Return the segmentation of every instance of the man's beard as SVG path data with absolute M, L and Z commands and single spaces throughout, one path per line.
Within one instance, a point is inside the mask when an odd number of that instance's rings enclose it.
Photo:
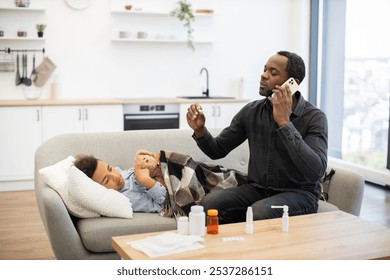
M 263 89 L 262 91 L 259 87 L 259 95 L 266 97 L 268 97 L 272 95 L 273 94 L 272 90 L 268 89 Z

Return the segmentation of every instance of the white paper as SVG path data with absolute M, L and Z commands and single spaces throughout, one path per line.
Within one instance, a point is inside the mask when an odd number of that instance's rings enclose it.
M 140 251 L 144 253 L 151 258 L 177 253 L 203 248 L 206 247 L 199 242 L 205 241 L 202 237 L 198 236 L 190 235 L 183 235 L 172 232 L 166 232 L 155 236 L 149 237 L 143 239 L 132 241 L 126 242 L 135 249 Z

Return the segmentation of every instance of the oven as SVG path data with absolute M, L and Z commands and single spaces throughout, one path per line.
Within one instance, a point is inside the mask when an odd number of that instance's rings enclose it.
M 132 130 L 155 129 L 168 129 L 179 128 L 180 104 L 148 104 L 144 105 L 136 104 L 125 104 L 123 108 L 124 112 L 124 130 Z

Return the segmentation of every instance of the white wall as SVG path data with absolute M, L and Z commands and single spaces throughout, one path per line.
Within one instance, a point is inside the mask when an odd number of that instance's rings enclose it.
M 300 53 L 308 66 L 309 38 L 309 0 L 192 0 L 194 7 L 213 8 L 216 14 L 211 18 L 203 18 L 196 21 L 199 26 L 194 33 L 206 29 L 214 35 L 214 43 L 197 45 L 195 53 L 183 44 L 148 44 L 144 43 L 136 44 L 120 42 L 111 42 L 112 34 L 120 20 L 110 12 L 111 0 L 95 0 L 89 9 L 78 11 L 70 9 L 63 0 L 46 1 L 47 11 L 42 15 L 24 15 L 14 14 L 5 23 L 0 20 L 0 24 L 6 24 L 18 29 L 24 17 L 40 17 L 47 25 L 44 42 L 0 41 L 0 50 L 5 47 L 18 48 L 38 48 L 44 46 L 49 57 L 57 65 L 57 69 L 44 88 L 44 98 L 49 98 L 51 83 L 58 83 L 62 98 L 115 98 L 174 97 L 178 95 L 201 95 L 203 81 L 198 74 L 202 67 L 207 67 L 210 74 L 210 95 L 242 96 L 240 82 L 243 77 L 246 84 L 243 98 L 255 99 L 258 95 L 258 79 L 269 56 L 280 50 L 288 50 Z M 0 73 L 0 99 L 23 99 L 22 88 L 14 85 L 15 73 Z M 144 3 L 157 7 L 172 7 L 177 0 L 130 0 L 124 2 L 142 5 Z M 181 23 L 177 20 L 178 26 L 175 31 L 181 30 Z M 303 91 L 306 96 L 307 84 L 303 84 Z M 167 20 L 163 16 L 156 20 Z M 32 0 L 36 2 L 45 0 Z M 40 62 L 41 56 L 36 61 Z

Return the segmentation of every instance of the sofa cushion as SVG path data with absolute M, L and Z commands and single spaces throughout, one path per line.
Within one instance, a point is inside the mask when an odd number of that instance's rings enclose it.
M 338 211 L 339 209 L 338 207 L 330 203 L 326 202 L 322 200 L 320 200 L 319 203 L 318 211 L 317 211 L 318 213 L 323 212 Z
M 174 230 L 177 228 L 176 218 L 169 218 L 160 216 L 158 213 L 134 213 L 132 219 L 126 219 L 102 217 L 97 218 L 83 219 L 76 221 L 76 227 L 85 247 L 90 251 L 99 253 L 104 252 L 113 252 L 114 250 L 111 244 L 111 237 L 116 236 L 127 235 L 151 232 Z

